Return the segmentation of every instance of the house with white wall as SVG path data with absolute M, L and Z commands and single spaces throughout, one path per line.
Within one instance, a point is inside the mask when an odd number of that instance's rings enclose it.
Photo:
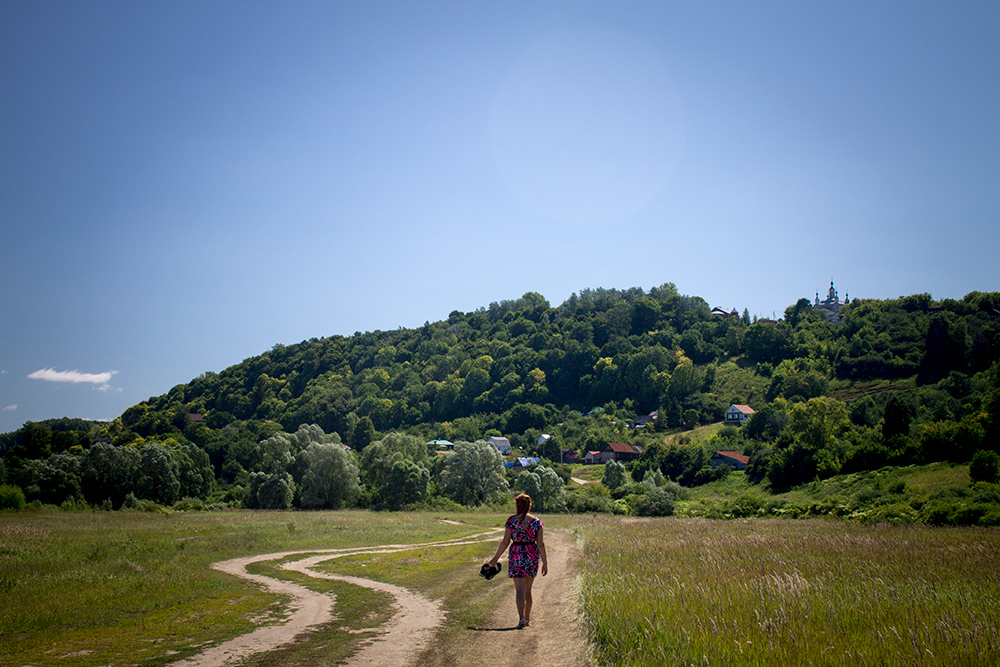
M 507 437 L 491 437 L 487 440 L 496 447 L 501 454 L 506 455 L 511 453 L 512 447 Z
M 732 404 L 725 414 L 725 421 L 726 425 L 741 426 L 755 411 L 747 405 L 737 404 Z

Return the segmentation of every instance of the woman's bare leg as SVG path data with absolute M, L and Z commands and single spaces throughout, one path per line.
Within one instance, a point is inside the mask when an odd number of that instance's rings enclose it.
M 514 578 L 513 580 L 515 588 L 515 600 L 520 621 L 526 620 L 525 607 L 527 595 L 526 592 L 527 587 L 525 578 Z
M 525 588 L 524 599 L 524 606 L 522 618 L 526 621 L 530 621 L 530 616 L 532 604 L 532 598 L 531 591 L 534 577 L 526 577 L 523 579 Z

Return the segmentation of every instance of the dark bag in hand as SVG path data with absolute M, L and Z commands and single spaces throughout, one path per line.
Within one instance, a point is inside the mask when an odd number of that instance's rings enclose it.
M 485 578 L 486 580 L 490 580 L 502 571 L 502 564 L 498 562 L 494 569 L 490 567 L 489 563 L 484 563 L 480 570 L 480 576 Z

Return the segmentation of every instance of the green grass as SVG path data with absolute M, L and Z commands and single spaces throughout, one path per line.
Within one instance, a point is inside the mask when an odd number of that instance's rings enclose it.
M 680 440 L 683 438 L 691 444 L 704 444 L 713 437 L 719 433 L 725 426 L 724 422 L 717 423 L 698 427 L 692 430 L 676 433 L 665 437 L 666 444 L 680 444 Z
M 710 664 L 714 665 L 835 664 L 979 665 L 1000 663 L 1000 532 L 991 529 L 876 526 L 832 521 L 657 519 L 545 515 L 547 530 L 573 530 L 586 555 L 580 575 L 586 623 L 600 665 Z M 284 614 L 283 600 L 252 585 L 208 568 L 211 563 L 236 556 L 285 551 L 418 543 L 465 536 L 500 525 L 506 513 L 234 512 L 173 514 L 44 511 L 0 513 L 0 665 L 162 665 L 253 628 L 262 617 L 274 622 Z M 509 588 L 503 580 L 487 584 L 477 577 L 478 566 L 495 548 L 491 543 L 348 556 L 325 562 L 320 569 L 403 585 L 440 601 L 448 611 L 445 624 L 419 664 L 444 667 L 461 655 L 468 628 L 480 626 L 497 604 L 509 604 Z M 290 646 L 251 660 L 250 665 L 331 665 L 349 655 L 391 612 L 386 594 L 337 581 L 313 579 L 279 569 L 279 562 L 260 562 L 253 570 L 337 594 L 336 620 Z M 960 474 L 945 465 L 903 469 L 907 488 L 945 488 Z M 716 492 L 742 495 L 740 475 L 731 475 Z M 865 481 L 843 479 L 838 493 L 847 493 Z M 462 527 L 442 522 L 443 518 L 463 521 Z
M 1000 659 L 1000 575 L 995 566 L 1000 558 L 1000 532 L 977 529 L 873 526 L 823 521 L 714 521 L 691 519 L 587 519 L 579 530 L 589 566 L 583 575 L 584 606 L 599 665 L 840 665 L 844 664 L 969 665 L 997 664 Z
M 674 516 L 717 519 L 762 518 L 835 518 L 868 523 L 996 526 L 1000 525 L 1000 485 L 979 484 L 971 486 L 967 465 L 939 462 L 922 466 L 892 467 L 838 476 L 809 483 L 780 494 L 771 495 L 766 487 L 750 484 L 742 472 L 734 472 L 722 479 L 689 490 L 689 496 L 678 502 Z
M 747 480 L 744 471 L 734 471 L 722 479 L 711 482 L 707 484 L 690 488 L 691 499 L 696 500 L 706 498 L 735 497 L 749 493 L 757 495 L 765 495 L 758 486 L 752 484 Z
M 3 664 L 49 664 L 56 658 L 65 665 L 159 664 L 193 653 L 193 647 L 223 640 L 252 630 L 254 617 L 277 610 L 282 601 L 254 586 L 210 569 L 210 563 L 237 556 L 290 550 L 357 547 L 447 539 L 478 532 L 478 528 L 441 523 L 439 515 L 429 513 L 309 512 L 239 512 L 159 514 L 118 512 L 69 512 L 45 510 L 0 513 L 0 654 Z M 459 517 L 463 522 L 492 527 L 501 520 L 494 514 L 470 514 Z
M 831 396 L 843 402 L 850 402 L 866 396 L 873 397 L 888 391 L 909 391 L 916 388 L 916 377 L 896 380 L 851 380 L 835 379 L 830 382 L 829 388 Z
M 904 467 L 888 467 L 873 471 L 866 471 L 845 475 L 840 475 L 824 480 L 804 485 L 779 496 L 791 501 L 802 502 L 821 500 L 831 497 L 851 497 L 864 490 L 884 490 L 897 487 L 901 484 L 913 494 L 921 494 L 926 495 L 940 488 L 954 484 L 969 485 L 968 465 L 961 465 L 943 462 L 919 466 L 915 465 Z
M 300 573 L 281 570 L 280 565 L 288 559 L 252 564 L 247 571 L 279 579 L 287 579 L 312 590 L 336 595 L 336 616 L 326 627 L 308 634 L 294 643 L 262 656 L 251 658 L 250 662 L 255 665 L 280 665 L 287 667 L 298 665 L 335 664 L 349 657 L 362 642 L 377 635 L 379 627 L 392 617 L 392 600 L 390 594 L 337 581 L 316 579 Z M 349 628 L 351 632 L 342 632 L 341 628 Z
M 605 465 L 593 465 L 581 464 L 571 467 L 571 476 L 591 482 L 600 482 L 603 477 Z

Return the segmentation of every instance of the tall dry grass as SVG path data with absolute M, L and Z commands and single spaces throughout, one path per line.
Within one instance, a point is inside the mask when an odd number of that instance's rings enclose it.
M 580 528 L 588 564 L 583 583 L 584 607 L 599 664 L 613 665 L 1000 665 L 1000 534 L 995 530 L 873 526 L 821 521 L 717 521 L 693 519 L 606 519 L 598 519 Z

